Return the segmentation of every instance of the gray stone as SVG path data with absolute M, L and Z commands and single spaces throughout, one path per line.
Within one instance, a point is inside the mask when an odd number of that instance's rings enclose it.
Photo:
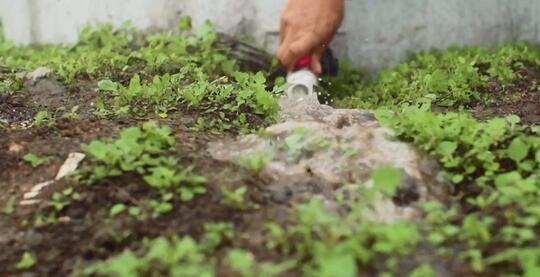
M 336 192 L 345 192 L 347 198 L 352 200 L 360 185 L 368 186 L 372 185 L 370 178 L 372 171 L 382 166 L 392 166 L 402 170 L 402 183 L 395 198 L 391 199 L 381 197 L 370 211 L 365 213 L 370 217 L 386 222 L 405 218 L 414 219 L 420 215 L 420 211 L 415 208 L 415 203 L 419 200 L 429 200 L 441 196 L 431 193 L 437 185 L 436 178 L 439 174 L 435 172 L 426 173 L 426 168 L 436 170 L 434 163 L 410 145 L 393 139 L 391 131 L 380 126 L 370 111 L 347 109 L 335 109 L 329 106 L 321 105 L 311 99 L 295 99 L 283 98 L 281 102 L 281 122 L 268 127 L 264 135 L 249 135 L 233 140 L 218 141 L 209 144 L 209 151 L 215 159 L 237 163 L 259 153 L 272 158 L 258 175 L 268 184 L 264 189 L 270 190 L 272 200 L 282 204 L 296 204 L 305 202 L 315 197 L 323 199 L 326 206 L 332 210 L 339 210 L 336 200 Z
M 45 67 L 38 67 L 38 68 L 31 72 L 25 74 L 25 80 L 27 80 L 31 86 L 35 85 L 37 82 L 39 80 L 47 78 L 52 72 L 53 71 L 49 68 Z

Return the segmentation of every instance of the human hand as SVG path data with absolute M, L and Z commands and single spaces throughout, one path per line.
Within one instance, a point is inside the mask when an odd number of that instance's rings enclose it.
M 297 61 L 304 56 L 311 55 L 311 60 L 310 69 L 317 75 L 321 74 L 322 70 L 320 61 L 325 49 L 334 37 L 344 17 L 344 0 L 289 0 L 281 18 L 281 44 L 279 49 L 277 55 L 283 66 L 290 70 L 292 69 Z

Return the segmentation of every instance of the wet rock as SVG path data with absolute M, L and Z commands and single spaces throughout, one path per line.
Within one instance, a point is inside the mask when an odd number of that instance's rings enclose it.
M 69 154 L 68 157 L 59 169 L 56 176 L 54 180 L 46 181 L 35 185 L 28 191 L 24 193 L 23 199 L 19 204 L 23 206 L 27 206 L 36 205 L 42 202 L 38 199 L 33 199 L 40 194 L 43 189 L 51 185 L 56 181 L 75 172 L 80 162 L 85 158 L 86 154 L 74 152 Z
M 38 199 L 29 199 L 27 200 L 23 200 L 19 202 L 19 205 L 24 206 L 31 206 L 40 204 L 42 201 Z
M 24 192 L 23 199 L 27 200 L 35 197 L 46 187 L 52 184 L 54 182 L 52 181 L 47 181 L 38 184 L 32 187 L 31 190 L 25 193 Z
M 32 86 L 36 84 L 38 80 L 44 79 L 48 77 L 49 77 L 52 72 L 53 71 L 49 68 L 45 67 L 39 67 L 33 71 L 25 74 L 24 78 L 28 83 L 28 84 Z
M 74 152 L 69 154 L 68 157 L 62 165 L 59 170 L 55 178 L 55 180 L 59 180 L 64 177 L 73 174 L 76 170 L 79 164 L 86 156 L 85 154 L 81 153 Z
M 402 182 L 395 199 L 381 198 L 369 213 L 369 217 L 386 222 L 405 218 L 416 219 L 420 213 L 414 206 L 415 201 L 433 199 L 432 189 L 437 183 L 438 170 L 428 158 L 415 150 L 411 145 L 392 139 L 392 132 L 380 126 L 371 111 L 347 109 L 335 109 L 309 99 L 282 99 L 281 104 L 281 123 L 267 127 L 263 135 L 249 135 L 233 140 L 218 141 L 209 144 L 209 152 L 216 159 L 235 163 L 261 155 L 269 160 L 265 168 L 258 175 L 264 180 L 273 201 L 284 204 L 292 204 L 303 203 L 315 197 L 321 198 L 328 208 L 338 210 L 335 194 L 347 186 L 346 197 L 352 198 L 354 187 L 369 185 L 372 171 L 382 166 L 392 166 L 402 170 Z

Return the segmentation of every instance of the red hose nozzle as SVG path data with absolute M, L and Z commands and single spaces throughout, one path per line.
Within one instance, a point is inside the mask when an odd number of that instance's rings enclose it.
M 311 61 L 311 55 L 307 55 L 305 56 L 304 56 L 297 61 L 294 67 L 295 70 L 297 70 L 310 67 Z

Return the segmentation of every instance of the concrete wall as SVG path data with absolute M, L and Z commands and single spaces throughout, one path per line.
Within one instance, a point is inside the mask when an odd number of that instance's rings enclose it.
M 525 39 L 540 42 L 540 1 L 535 0 L 354 0 L 347 0 L 347 18 L 334 43 L 334 47 L 341 58 L 351 59 L 355 65 L 375 70 L 393 64 L 406 56 L 407 52 L 412 52 L 433 47 L 446 47 L 450 45 L 480 44 L 487 45 L 519 39 Z M 254 36 L 256 43 L 274 52 L 278 45 L 279 17 L 286 0 L 0 0 L 0 18 L 3 22 L 5 31 L 7 37 L 21 44 L 36 43 L 59 43 L 76 41 L 78 33 L 86 24 L 101 21 L 109 21 L 118 24 L 128 20 L 141 29 L 174 27 L 179 17 L 183 15 L 192 15 L 197 25 L 208 19 L 212 20 L 220 31 L 236 34 L 248 33 Z

